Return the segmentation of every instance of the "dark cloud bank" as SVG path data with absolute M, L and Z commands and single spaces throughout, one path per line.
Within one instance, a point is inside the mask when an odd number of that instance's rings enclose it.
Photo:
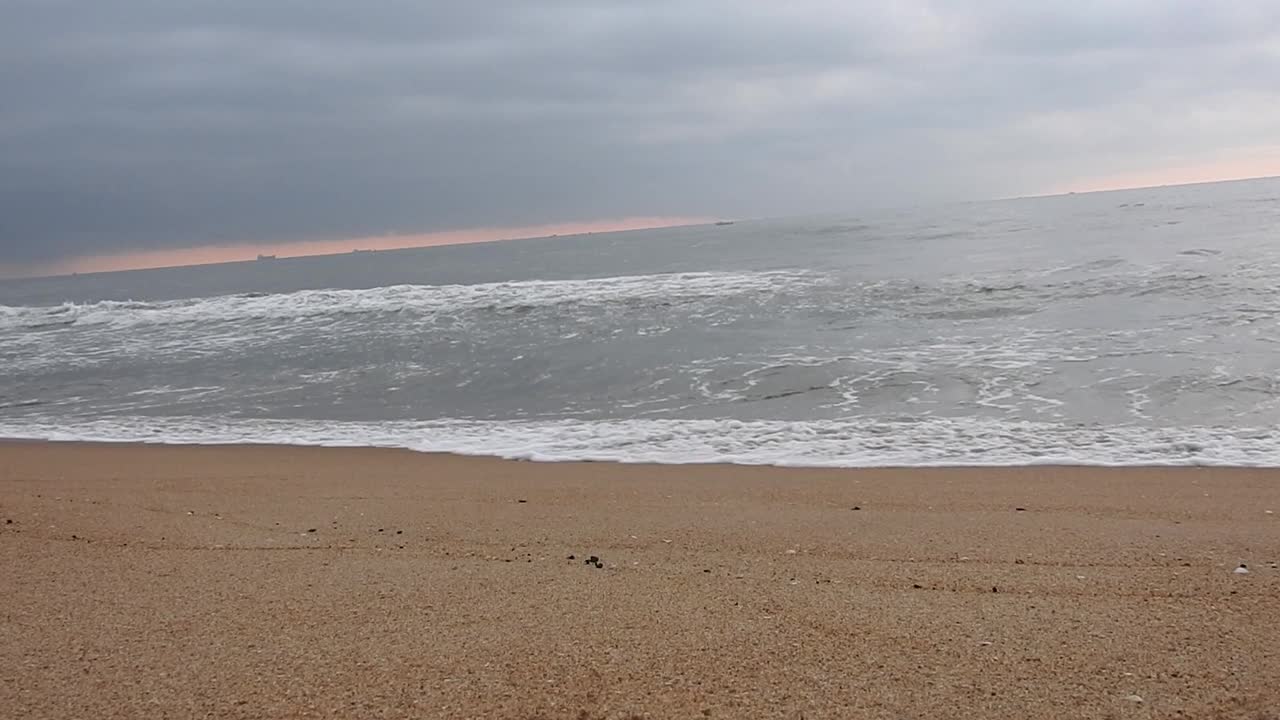
M 0 0 L 0 263 L 43 261 L 72 254 L 260 239 L 306 238 L 639 215 L 779 215 L 929 200 L 1038 192 L 1075 179 L 1195 162 L 1274 143 L 1280 122 L 1280 4 L 1266 0 L 1218 4 L 1173 0 L 1121 2 L 886 2 L 830 1 L 474 2 L 291 0 Z

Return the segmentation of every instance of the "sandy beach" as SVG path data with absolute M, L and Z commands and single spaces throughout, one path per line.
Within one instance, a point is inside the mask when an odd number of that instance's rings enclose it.
M 793 470 L 739 467 L 521 463 L 390 450 L 9 443 L 0 445 L 0 716 L 17 718 L 270 717 L 609 718 L 1275 718 L 1280 711 L 1280 470 L 1027 468 L 910 470 Z

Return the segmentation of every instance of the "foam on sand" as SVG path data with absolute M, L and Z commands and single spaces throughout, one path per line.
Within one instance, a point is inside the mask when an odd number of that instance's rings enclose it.
M 183 444 L 266 444 L 351 447 L 383 447 L 539 461 L 612 461 L 628 463 L 723 463 L 801 467 L 985 466 L 1052 465 L 1148 466 L 1159 465 L 1280 466 L 1280 438 L 1270 429 L 1107 427 L 969 419 L 932 418 L 918 421 L 884 421 L 868 419 L 794 422 L 774 421 L 702 420 L 533 421 L 517 422 L 448 420 L 415 422 L 345 422 L 261 419 L 119 417 L 78 421 L 34 418 L 0 423 L 0 437 L 62 441 L 96 441 Z

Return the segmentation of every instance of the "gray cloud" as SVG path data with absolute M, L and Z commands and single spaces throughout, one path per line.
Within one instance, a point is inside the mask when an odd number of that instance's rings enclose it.
M 1280 6 L 1268 0 L 1246 0 L 1221 6 L 1187 0 L 902 2 L 729 0 L 628 2 L 515 1 L 472 3 L 204 0 L 0 0 L 0 263 L 44 260 L 86 252 L 527 223 L 633 215 L 764 215 L 857 209 L 868 205 L 1037 192 L 1075 179 L 1199 162 L 1280 141 Z

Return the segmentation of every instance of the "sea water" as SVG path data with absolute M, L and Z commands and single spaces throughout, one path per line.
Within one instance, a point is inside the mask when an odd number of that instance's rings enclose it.
M 1280 465 L 1280 179 L 963 204 L 814 218 L 742 221 L 717 225 L 3 282 L 0 289 L 0 437 L 161 442 L 384 446 L 534 459 L 846 466 L 982 465 L 1039 463 Z

